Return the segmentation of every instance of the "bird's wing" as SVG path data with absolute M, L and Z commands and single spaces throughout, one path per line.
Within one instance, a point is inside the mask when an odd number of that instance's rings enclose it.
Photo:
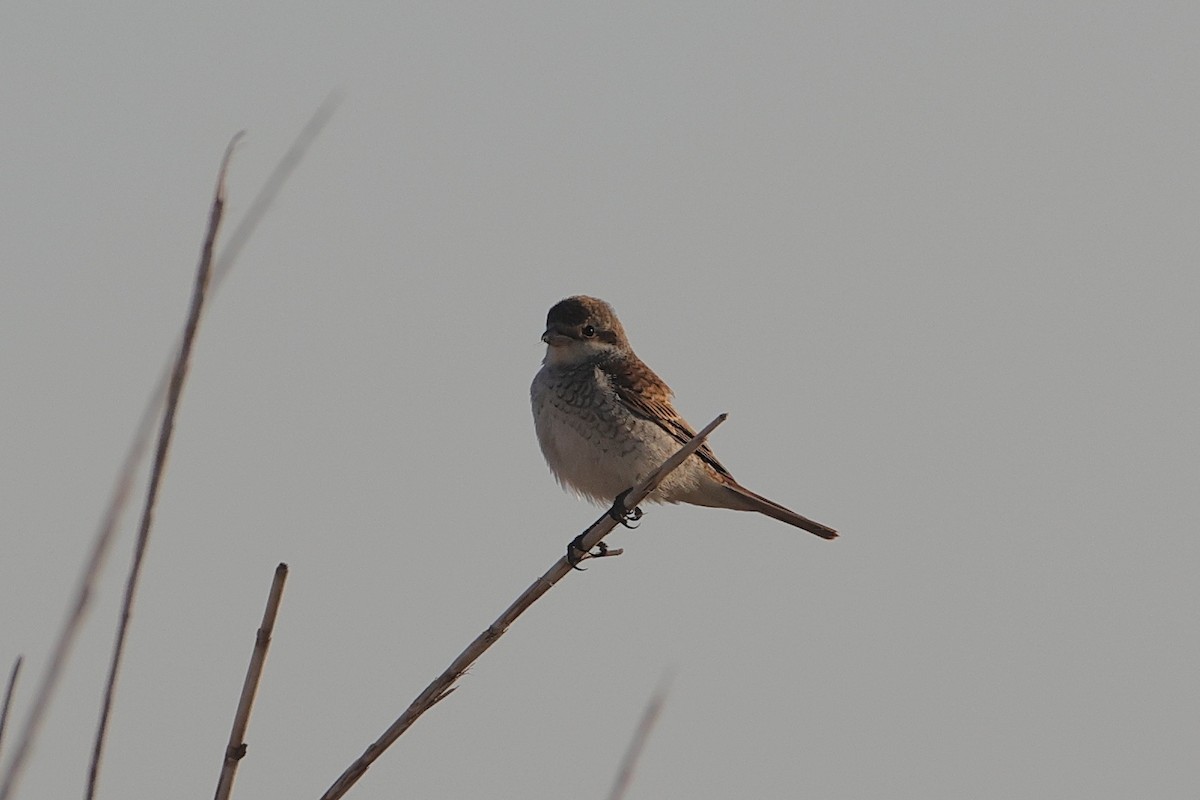
M 610 368 L 601 367 L 610 380 L 619 398 L 632 413 L 656 424 L 682 445 L 695 436 L 695 432 L 687 422 L 674 408 L 671 402 L 672 392 L 668 385 L 643 362 L 635 356 L 618 367 Z M 732 480 L 732 475 L 716 458 L 708 444 L 704 442 L 695 453 L 719 475 Z

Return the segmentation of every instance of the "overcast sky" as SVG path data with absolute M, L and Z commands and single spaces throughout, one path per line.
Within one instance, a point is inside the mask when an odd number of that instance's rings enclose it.
M 557 488 L 536 446 L 527 397 L 547 308 L 566 295 L 589 292 L 614 304 L 639 354 L 677 390 L 677 406 L 697 427 L 727 410 L 712 447 L 745 485 L 843 532 L 830 543 L 757 515 L 686 507 L 650 507 L 639 531 L 613 534 L 625 554 L 572 575 L 523 617 L 444 702 L 414 726 L 354 788 L 351 798 L 604 798 L 647 698 L 669 672 L 671 691 L 629 798 L 1108 798 L 1193 796 L 1199 781 L 1200 353 L 1199 5 L 1191 4 L 728 3 L 284 4 L 126 2 L 0 6 L 0 368 L 5 384 L 0 444 L 0 672 L 26 654 L 14 718 L 21 723 L 138 417 L 183 321 L 219 158 L 231 135 L 248 130 L 229 175 L 229 221 L 235 222 L 301 125 L 333 89 L 345 99 L 212 301 L 199 335 L 132 628 L 99 791 L 102 798 L 206 797 L 212 791 L 273 569 L 282 560 L 292 568 L 234 797 L 314 799 L 599 512 Z M 128 516 L 18 797 L 80 797 L 134 529 Z

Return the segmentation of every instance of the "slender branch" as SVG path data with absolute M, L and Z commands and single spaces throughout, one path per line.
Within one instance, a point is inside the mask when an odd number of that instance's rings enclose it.
M 505 633 L 509 626 L 536 601 L 574 569 L 565 554 L 531 585 L 432 682 L 418 696 L 392 725 L 353 762 L 322 796 L 320 800 L 338 800 L 362 777 L 373 762 L 390 746 L 426 711 L 453 691 L 455 683 L 470 666 Z M 659 486 L 662 480 L 698 448 L 712 431 L 727 418 L 727 414 L 721 414 L 689 441 L 650 476 L 632 490 L 625 499 L 626 509 L 635 507 Z M 617 519 L 606 511 L 583 535 L 579 544 L 582 550 L 589 551 L 616 527 Z
M 645 707 L 638 726 L 622 761 L 619 771 L 609 795 L 609 800 L 622 800 L 631 784 L 634 770 L 648 740 L 649 735 L 659 718 L 669 689 L 664 683 L 654 693 Z
M 261 626 L 257 632 L 255 644 L 239 700 L 215 795 L 215 800 L 229 800 L 237 768 L 247 749 L 244 738 L 253 704 L 265 662 L 288 571 L 287 565 L 282 563 L 276 568 Z
M 91 800 L 95 796 L 101 759 L 115 694 L 116 681 L 121 665 L 134 602 L 153 521 L 155 507 L 164 474 L 180 398 L 190 363 L 190 356 L 209 285 L 214 248 L 225 205 L 225 178 L 233 149 L 243 134 L 239 132 L 230 142 L 221 163 L 208 226 L 196 275 L 192 297 L 181 346 L 172 372 L 137 537 L 133 559 L 128 576 L 90 764 L 86 799 Z
M 119 468 L 112 494 L 93 538 L 92 546 L 76 585 L 76 592 L 53 647 L 19 736 L 13 755 L 0 780 L 0 800 L 8 800 L 14 793 L 27 759 L 37 738 L 49 704 L 89 608 L 96 581 L 111 549 L 118 523 L 128 500 L 137 470 L 145 454 L 166 394 L 171 365 L 167 363 L 141 414 L 132 439 Z M 335 93 L 319 107 L 270 176 L 217 259 L 213 272 L 211 291 L 215 292 L 230 269 L 239 249 L 257 225 L 306 151 L 329 120 L 340 99 Z
M 5 694 L 2 707 L 0 707 L 0 753 L 2 753 L 2 744 L 12 698 L 23 661 L 23 656 L 19 654 L 15 661 L 11 671 Z

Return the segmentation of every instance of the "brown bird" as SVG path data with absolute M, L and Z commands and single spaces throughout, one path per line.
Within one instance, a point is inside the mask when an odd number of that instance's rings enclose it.
M 649 475 L 695 433 L 671 404 L 672 390 L 634 352 L 612 307 L 601 299 L 581 295 L 567 298 L 551 307 L 542 339 L 548 344 L 543 366 L 532 381 L 531 398 L 536 431 L 544 457 L 559 483 L 582 496 L 605 506 Z M 758 512 L 828 539 L 836 538 L 837 531 L 800 515 L 740 485 L 705 443 L 647 498 L 653 502 L 679 503 Z

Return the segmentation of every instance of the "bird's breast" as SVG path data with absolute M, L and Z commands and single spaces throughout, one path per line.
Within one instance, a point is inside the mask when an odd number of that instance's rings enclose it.
M 559 482 L 574 492 L 600 503 L 608 503 L 619 493 L 641 481 L 678 448 L 678 443 L 656 424 L 632 413 L 625 405 L 602 370 L 596 368 L 563 370 L 544 366 L 531 385 L 532 408 L 539 445 L 550 468 Z M 669 484 L 684 478 L 692 471 L 689 464 L 675 474 Z M 668 499 L 660 495 L 652 499 Z
M 638 433 L 638 421 L 624 407 L 602 373 L 596 369 L 555 370 L 543 367 L 534 380 L 531 390 L 532 408 L 539 445 L 550 468 L 559 482 L 577 493 L 602 503 L 609 502 L 619 493 L 630 486 L 641 469 L 645 447 Z

